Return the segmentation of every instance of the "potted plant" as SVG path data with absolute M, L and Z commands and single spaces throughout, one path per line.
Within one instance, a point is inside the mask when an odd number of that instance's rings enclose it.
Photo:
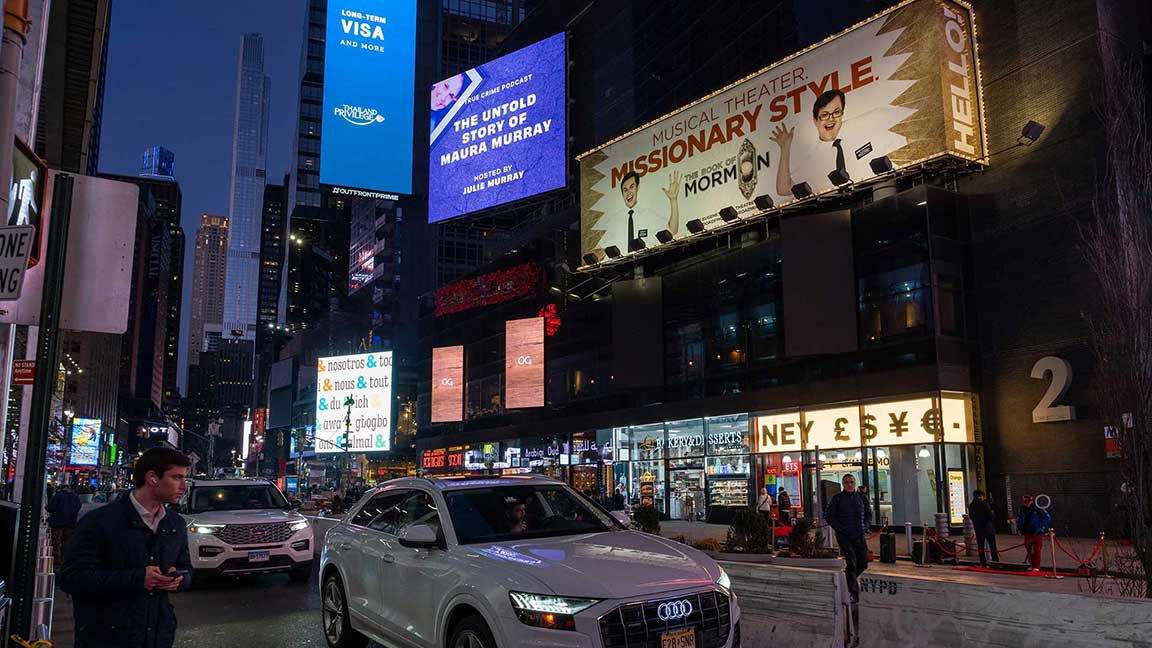
M 767 562 L 771 560 L 771 529 L 762 514 L 753 507 L 748 507 L 737 511 L 733 516 L 732 521 L 727 534 L 725 559 L 748 562 Z
M 643 532 L 654 534 L 658 534 L 660 530 L 660 513 L 651 505 L 637 507 L 633 511 L 633 522 L 637 529 Z
M 823 549 L 824 529 L 816 529 L 812 520 L 808 518 L 800 518 L 794 521 L 789 537 L 789 550 L 778 552 L 775 563 L 781 565 L 814 568 L 831 568 L 838 569 L 842 567 L 842 563 L 834 549 Z

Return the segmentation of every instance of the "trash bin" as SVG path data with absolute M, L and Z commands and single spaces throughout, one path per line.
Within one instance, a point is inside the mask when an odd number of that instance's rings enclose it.
M 884 563 L 893 564 L 896 562 L 896 537 L 894 533 L 883 533 L 879 536 L 880 554 L 880 562 Z
M 914 540 L 912 548 L 912 559 L 915 564 L 922 565 L 925 563 L 925 551 L 924 542 L 921 540 Z

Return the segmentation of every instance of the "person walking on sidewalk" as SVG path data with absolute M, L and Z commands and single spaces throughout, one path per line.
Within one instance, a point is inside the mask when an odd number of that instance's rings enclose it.
M 54 559 L 58 562 L 62 560 L 65 548 L 77 523 L 82 504 L 78 495 L 69 486 L 63 486 L 51 497 L 45 509 L 49 513 L 48 524 L 51 530 L 51 534 Z
M 792 505 L 790 497 L 786 490 L 781 488 L 778 495 L 778 515 L 781 525 L 786 526 L 791 526 L 790 518 Z
M 757 502 L 757 510 L 764 519 L 769 528 L 773 526 L 772 513 L 773 499 L 768 490 L 768 486 L 766 484 L 762 489 Z
M 832 497 L 829 502 L 825 514 L 826 523 L 835 531 L 837 542 L 844 554 L 845 566 L 845 573 L 852 603 L 858 603 L 859 599 L 858 577 L 868 568 L 868 552 L 866 534 L 871 525 L 872 515 L 870 504 L 866 496 L 857 491 L 856 480 L 852 474 L 843 476 L 842 482 L 843 490 Z
M 1036 506 L 1034 496 L 1025 494 L 1022 499 L 1023 506 L 1017 516 L 1017 529 L 1023 535 L 1027 552 L 1027 562 L 1030 567 L 1029 572 L 1039 572 L 1044 540 L 1044 535 L 1051 526 L 1051 518 L 1047 511 Z
M 61 589 L 73 596 L 76 648 L 170 648 L 174 645 L 177 623 L 174 610 L 168 599 L 168 593 L 186 590 L 191 586 L 191 567 L 185 521 L 177 513 L 166 510 L 165 505 L 178 502 L 186 490 L 189 459 L 178 451 L 166 448 L 151 448 L 136 461 L 133 478 L 136 488 L 127 495 L 87 514 L 80 520 L 57 577 Z
M 1000 562 L 996 543 L 995 520 L 995 512 L 984 491 L 976 489 L 973 493 L 973 499 L 968 508 L 968 513 L 974 527 L 980 564 L 983 567 L 987 567 L 989 554 L 993 562 Z

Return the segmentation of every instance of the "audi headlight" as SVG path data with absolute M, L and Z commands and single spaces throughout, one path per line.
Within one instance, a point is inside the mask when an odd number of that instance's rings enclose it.
M 201 524 L 194 522 L 190 522 L 187 529 L 189 533 L 193 534 L 208 535 L 214 535 L 226 526 L 222 524 Z
M 598 603 L 598 599 L 579 598 L 517 592 L 509 592 L 510 599 L 520 621 L 527 625 L 545 628 L 565 630 L 575 630 L 574 615 Z
M 726 592 L 731 592 L 731 582 L 728 575 L 722 566 L 717 565 L 719 570 L 719 575 L 716 580 L 716 584 Z
M 301 519 L 288 522 L 288 528 L 294 532 L 303 530 L 309 527 L 310 525 L 307 519 Z

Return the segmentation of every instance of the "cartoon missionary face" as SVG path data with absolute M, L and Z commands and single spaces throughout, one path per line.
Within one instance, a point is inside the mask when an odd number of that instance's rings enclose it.
M 621 184 L 621 191 L 626 206 L 631 209 L 637 205 L 639 177 L 633 173 L 626 176 Z
M 824 142 L 831 142 L 837 139 L 843 124 L 845 101 L 844 94 L 838 90 L 831 90 L 820 95 L 813 107 L 813 122 L 817 130 L 819 139 Z

